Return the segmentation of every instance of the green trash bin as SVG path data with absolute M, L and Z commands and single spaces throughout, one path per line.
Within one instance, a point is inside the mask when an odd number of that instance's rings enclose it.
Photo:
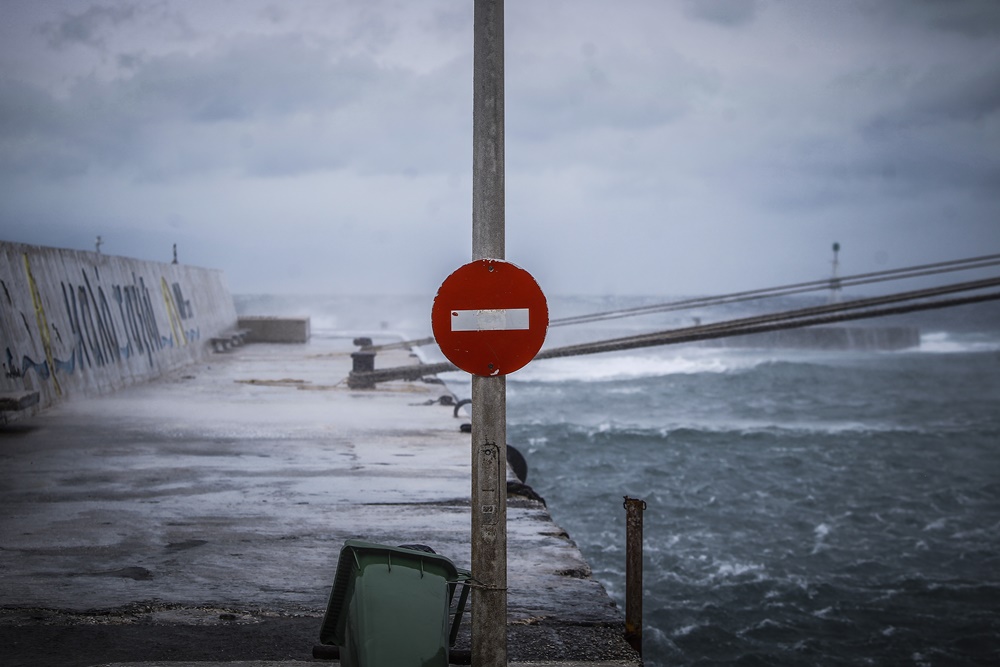
M 320 643 L 338 645 L 342 667 L 448 667 L 448 648 L 454 644 L 469 590 L 465 584 L 471 573 L 456 567 L 447 557 L 409 547 L 395 547 L 348 539 L 342 549 L 327 609 L 320 632 Z M 454 612 L 454 621 L 449 620 L 451 603 L 458 585 L 463 587 Z

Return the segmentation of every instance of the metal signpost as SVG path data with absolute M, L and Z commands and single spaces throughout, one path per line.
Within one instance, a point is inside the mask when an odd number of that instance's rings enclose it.
M 506 667 L 507 663 L 506 400 L 506 375 L 530 361 L 540 347 L 548 324 L 547 305 L 536 283 L 526 272 L 505 261 L 504 64 L 504 0 L 474 0 L 473 189 L 472 262 L 460 268 L 445 281 L 435 299 L 432 318 L 435 336 L 446 356 L 460 368 L 472 373 L 472 503 L 471 568 L 474 587 L 472 593 L 472 664 L 481 667 Z
M 506 544 L 506 377 L 502 376 L 472 376 L 472 574 L 481 587 L 472 589 L 472 663 L 482 667 L 507 667 L 506 619 L 507 599 Z M 473 149 L 473 259 L 505 259 L 505 249 L 504 0 L 476 0 L 474 8 Z M 501 474 L 504 483 L 500 494 Z

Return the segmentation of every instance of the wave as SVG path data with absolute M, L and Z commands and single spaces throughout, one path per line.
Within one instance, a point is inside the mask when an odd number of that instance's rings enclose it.
M 507 377 L 512 382 L 560 383 L 576 381 L 605 382 L 661 377 L 673 375 L 716 374 L 747 370 L 769 361 L 768 358 L 720 355 L 716 352 L 690 350 L 687 354 L 672 356 L 633 354 L 601 355 L 539 360 Z
M 943 354 L 993 352 L 1000 351 L 1000 340 L 990 339 L 980 336 L 967 336 L 959 337 L 947 332 L 930 332 L 921 335 L 920 352 Z
M 805 436 L 874 436 L 882 434 L 921 434 L 920 428 L 883 422 L 837 421 L 810 420 L 794 423 L 722 417 L 714 420 L 677 422 L 666 424 L 650 424 L 635 420 L 601 420 L 595 423 L 550 423 L 546 424 L 514 421 L 511 425 L 511 431 L 519 436 L 522 431 L 530 434 L 523 437 L 532 445 L 543 445 L 553 439 L 562 438 L 590 441 L 595 440 L 617 442 L 622 439 L 631 441 L 640 440 L 660 441 L 676 439 L 680 441 L 699 441 L 706 437 L 725 441 L 758 436 L 796 441 Z M 776 451 L 782 448 L 775 445 Z

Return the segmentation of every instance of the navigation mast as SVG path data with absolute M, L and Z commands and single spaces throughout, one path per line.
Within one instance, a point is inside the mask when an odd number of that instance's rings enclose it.
M 841 284 L 838 273 L 839 267 L 839 258 L 840 244 L 834 241 L 832 248 L 833 252 L 832 269 L 832 274 L 830 282 L 830 292 L 829 303 L 838 303 L 842 302 Z

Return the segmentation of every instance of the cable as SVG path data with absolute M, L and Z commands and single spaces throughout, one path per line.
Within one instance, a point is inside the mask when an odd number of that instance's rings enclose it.
M 961 305 L 1000 298 L 1000 292 L 952 299 L 941 299 L 888 308 L 876 308 L 885 305 L 995 286 L 1000 286 L 1000 278 L 991 279 L 848 302 L 782 312 L 703 325 L 573 345 L 540 351 L 534 359 L 555 358 L 703 340 L 809 326 Z
M 877 317 L 902 314 L 926 310 L 964 305 L 1000 299 L 1000 291 L 986 294 L 876 309 L 855 313 L 845 313 L 799 319 L 789 322 L 775 322 L 741 328 L 700 331 L 676 330 L 665 332 L 659 337 L 649 337 L 644 340 L 640 340 L 609 345 L 607 341 L 581 346 L 577 349 L 559 348 L 540 352 L 534 359 L 556 358 L 663 345 L 685 343 L 741 335 L 745 335 Z
M 957 271 L 987 268 L 1000 265 L 1000 253 L 981 256 L 852 275 L 834 279 L 824 279 L 790 284 L 781 286 L 742 291 L 710 297 L 699 297 L 682 300 L 561 318 L 550 320 L 549 327 L 557 327 L 695 308 L 730 304 L 783 296 L 789 296 L 838 287 L 851 287 L 895 280 L 910 279 Z M 433 336 L 412 340 L 367 347 L 362 349 L 373 351 L 410 348 L 435 343 Z
M 691 308 L 726 304 L 798 294 L 830 288 L 833 283 L 840 287 L 860 285 L 934 275 L 954 271 L 984 268 L 1000 265 L 1000 254 L 977 257 L 861 274 L 839 278 L 810 281 L 782 286 L 744 291 L 710 297 L 703 297 L 604 312 L 558 319 L 550 322 L 550 326 L 561 326 Z
M 662 331 L 542 350 L 534 358 L 538 360 L 625 350 L 797 328 L 950 307 L 996 300 L 1000 300 L 1000 291 L 954 298 L 934 298 L 957 293 L 1000 286 L 1000 277 L 838 303 L 791 310 L 697 326 Z M 418 379 L 424 376 L 456 370 L 455 366 L 449 362 L 433 364 L 401 367 L 350 373 L 359 386 L 397 379 Z

